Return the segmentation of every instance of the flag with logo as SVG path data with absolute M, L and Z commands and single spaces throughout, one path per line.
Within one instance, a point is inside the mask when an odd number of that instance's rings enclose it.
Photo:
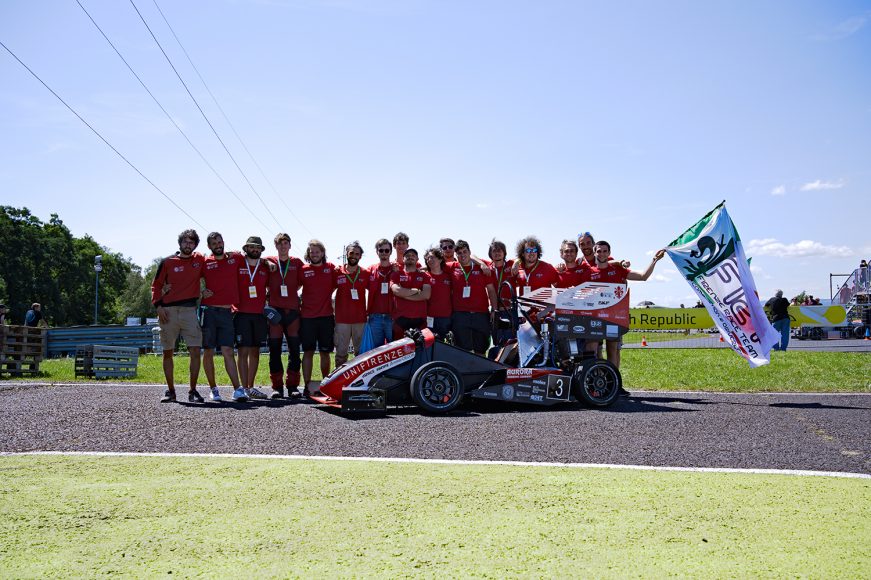
M 769 363 L 771 348 L 779 342 L 779 334 L 769 322 L 758 297 L 754 281 L 739 236 L 723 202 L 670 244 L 666 250 L 680 272 L 687 280 L 709 312 L 724 340 L 754 368 Z

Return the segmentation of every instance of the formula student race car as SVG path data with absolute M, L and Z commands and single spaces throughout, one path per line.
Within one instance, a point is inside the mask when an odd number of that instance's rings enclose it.
M 508 321 L 516 336 L 503 346 L 491 349 L 487 358 L 437 340 L 429 329 L 408 331 L 404 337 L 365 353 L 337 368 L 322 381 L 313 399 L 346 412 L 385 411 L 388 405 L 416 405 L 430 413 L 446 413 L 452 411 L 466 398 L 547 406 L 578 401 L 597 407 L 606 407 L 614 402 L 623 383 L 619 369 L 584 349 L 587 340 L 619 339 L 628 330 L 629 308 L 628 290 L 625 284 L 588 282 L 569 289 L 542 288 L 521 297 L 511 294 Z

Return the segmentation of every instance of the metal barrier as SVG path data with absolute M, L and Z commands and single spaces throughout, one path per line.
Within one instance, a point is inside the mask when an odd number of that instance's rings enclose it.
M 67 356 L 75 355 L 77 347 L 98 344 L 139 348 L 140 353 L 152 350 L 154 342 L 153 325 L 134 326 L 112 325 L 102 326 L 83 326 L 52 328 L 47 330 L 46 351 L 46 356 L 50 357 Z

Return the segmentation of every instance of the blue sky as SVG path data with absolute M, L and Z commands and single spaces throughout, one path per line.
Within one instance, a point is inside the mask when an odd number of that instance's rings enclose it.
M 643 269 L 655 249 L 663 247 L 724 198 L 746 246 L 761 295 L 782 287 L 789 296 L 803 290 L 828 298 L 829 273 L 848 273 L 871 254 L 871 2 L 556 2 L 381 0 L 156 1 L 264 174 L 244 150 L 182 53 L 152 0 L 133 0 L 253 186 L 253 191 L 211 132 L 129 1 L 81 0 L 82 4 L 230 188 L 221 183 L 149 97 L 74 0 L 0 2 L 0 39 L 137 167 L 201 225 L 194 224 L 112 152 L 7 53 L 0 48 L 0 204 L 29 207 L 42 220 L 57 212 L 75 235 L 88 234 L 141 265 L 173 251 L 179 230 L 222 231 L 229 247 L 240 247 L 249 234 L 269 240 L 279 231 L 290 232 L 298 256 L 309 238 L 321 238 L 334 258 L 350 240 L 359 239 L 366 250 L 363 263 L 375 261 L 374 242 L 403 230 L 420 251 L 444 235 L 466 239 L 480 256 L 494 236 L 510 245 L 529 233 L 541 237 L 547 261 L 557 262 L 560 241 L 585 230 L 611 242 L 614 254 Z M 649 282 L 632 284 L 632 303 L 647 299 L 666 306 L 696 301 L 669 261 L 663 261 Z

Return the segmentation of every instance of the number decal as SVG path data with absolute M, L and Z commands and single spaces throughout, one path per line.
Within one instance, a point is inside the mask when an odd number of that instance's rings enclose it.
M 547 398 L 555 400 L 570 400 L 570 391 L 569 387 L 571 378 L 564 375 L 558 375 L 549 375 L 547 385 Z
M 554 394 L 557 398 L 561 398 L 563 393 L 563 391 L 564 379 L 561 377 L 556 380 L 556 386 L 557 386 L 555 391 Z

